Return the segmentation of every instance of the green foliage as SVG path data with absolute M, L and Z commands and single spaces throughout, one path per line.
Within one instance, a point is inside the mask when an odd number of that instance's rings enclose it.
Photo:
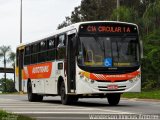
M 0 120 L 34 120 L 36 119 L 32 119 L 32 118 L 20 115 L 8 113 L 4 111 L 0 110 Z
M 144 89 L 147 89 L 160 88 L 160 68 L 159 70 L 160 66 L 160 29 L 156 29 L 158 30 L 155 30 L 151 32 L 146 36 L 144 38 L 144 56 L 145 56 L 142 63 L 143 63 L 142 66 L 143 77 L 142 81 L 143 80 L 142 84 Z
M 8 115 L 7 112 L 0 110 L 0 118 L 5 117 Z
M 9 55 L 9 57 L 8 62 L 12 62 L 13 69 L 15 66 L 15 62 L 16 54 L 14 52 L 10 52 Z
M 70 17 L 65 17 L 68 18 L 69 18 L 69 23 L 74 23 L 84 21 L 90 21 L 103 20 L 107 20 L 111 19 L 109 18 L 112 12 L 116 7 L 116 0 L 82 0 L 80 6 L 74 8 L 74 12 L 73 10 Z M 66 24 L 68 23 L 68 19 L 66 19 L 66 20 L 62 22 L 62 23 L 58 25 L 58 29 L 65 27 L 71 24 Z
M 143 91 L 140 93 L 125 93 L 121 96 L 123 97 L 128 98 L 135 98 L 148 99 L 156 99 L 160 100 L 160 90 L 150 90 L 150 89 L 147 91 Z
M 75 7 L 73 12 L 72 10 L 71 17 L 72 18 L 67 17 L 71 20 L 72 23 L 76 23 L 82 21 L 81 18 L 82 20 L 81 15 L 80 6 L 77 7 Z
M 158 0 L 154 0 L 154 2 L 150 2 L 145 11 L 143 15 L 144 28 L 144 32 L 148 33 L 147 34 L 153 31 L 154 30 L 158 29 L 160 27 L 157 25 L 160 25 L 160 13 L 159 15 L 160 11 L 160 1 Z M 153 24 L 154 23 L 156 24 Z
M 132 8 L 124 7 L 126 6 L 123 6 L 119 7 L 120 8 L 114 10 L 111 16 L 111 20 L 112 20 L 116 21 L 117 19 L 117 15 L 119 19 L 117 20 L 127 22 L 132 22 L 136 21 L 137 15 L 136 10 L 135 12 Z
M 14 85 L 14 83 L 12 79 L 6 79 L 6 80 L 3 78 L 1 78 L 0 81 L 0 89 L 3 93 L 6 92 L 11 93 L 12 92 L 16 92 Z M 6 91 L 5 88 L 5 83 L 6 85 Z
M 101 20 L 109 20 L 110 15 L 112 12 L 116 7 L 116 0 L 82 0 L 80 8 L 81 8 L 81 12 L 82 20 L 85 21 Z
M 145 52 L 145 60 L 146 58 L 149 62 L 150 60 L 150 64 L 148 65 L 153 66 L 154 70 L 155 70 L 154 73 L 160 74 L 160 68 L 159 70 L 160 66 L 160 34 L 159 30 L 156 30 L 156 31 L 148 35 L 145 40 L 145 44 L 144 48 Z

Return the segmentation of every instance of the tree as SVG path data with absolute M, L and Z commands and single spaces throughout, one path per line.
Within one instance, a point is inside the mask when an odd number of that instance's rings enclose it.
M 149 4 L 145 12 L 144 11 L 143 19 L 145 27 L 144 32 L 148 34 L 150 34 L 148 33 L 159 28 L 160 22 L 160 13 L 159 15 L 160 11 L 160 1 L 159 0 L 155 0 L 154 2 L 149 3 Z
M 160 85 L 160 75 L 159 77 L 160 73 L 160 46 L 159 48 L 160 44 L 160 29 L 157 29 L 150 33 L 146 36 L 145 35 L 144 42 L 145 40 L 144 45 L 144 58 L 142 62 L 143 82 L 143 84 L 142 85 L 147 89 L 160 88 L 159 83 Z
M 110 15 L 112 12 L 116 7 L 116 0 L 82 0 L 81 3 L 81 7 L 80 5 L 82 20 L 85 21 L 101 20 L 109 20 Z
M 16 54 L 14 52 L 10 52 L 9 54 L 9 58 L 8 61 L 11 62 L 12 66 L 15 72 L 15 63 Z M 14 74 L 14 86 L 15 84 L 15 73 Z
M 80 17 L 82 17 L 80 9 L 80 6 L 77 7 L 75 7 L 73 12 L 72 10 L 70 21 L 71 19 L 71 23 L 76 23 L 82 21 L 82 18 Z
M 1 80 L 0 78 L 0 90 L 3 92 L 15 92 L 16 91 L 14 85 L 14 83 L 12 79 L 6 79 L 2 78 Z M 8 88 L 5 88 L 5 84 L 7 87 Z
M 67 26 L 71 24 L 70 17 L 65 17 L 65 21 L 64 21 L 60 24 L 58 25 L 57 29 L 60 29 Z
M 112 20 L 116 21 L 117 19 L 117 14 L 119 17 L 119 21 L 129 22 L 133 22 L 136 21 L 137 17 L 137 15 L 136 10 L 135 12 L 132 8 L 124 7 L 126 6 L 123 6 L 119 7 L 120 8 L 114 10 L 111 16 L 111 20 Z
M 87 21 L 104 20 L 109 20 L 110 15 L 112 12 L 116 7 L 116 0 L 82 0 L 81 3 L 81 5 L 77 7 L 75 7 L 71 14 L 71 17 L 67 17 L 69 18 L 71 25 L 72 23 L 74 23 L 83 21 Z M 67 18 L 66 20 L 62 22 L 62 23 L 58 25 L 58 29 L 62 28 L 66 26 L 70 25 L 70 24 L 67 24 Z
M 6 66 L 7 58 L 6 60 L 7 54 L 7 53 L 11 51 L 11 50 L 10 46 L 4 46 L 4 45 L 0 47 L 0 57 L 3 57 L 4 71 L 4 78 L 6 81 L 6 73 L 5 68 L 6 70 Z M 4 84 L 5 88 L 6 91 L 6 84 Z

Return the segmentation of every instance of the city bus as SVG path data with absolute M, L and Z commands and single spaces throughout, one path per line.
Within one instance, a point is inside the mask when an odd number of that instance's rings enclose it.
M 141 67 L 140 63 L 141 53 L 141 44 L 140 44 L 138 27 L 136 24 L 124 22 L 112 21 L 90 21 L 88 22 L 82 22 L 76 23 L 64 28 L 57 30 L 52 34 L 48 36 L 30 43 L 22 44 L 17 47 L 16 58 L 16 68 L 15 72 L 16 76 L 16 90 L 28 93 L 28 101 L 42 101 L 44 96 L 60 96 L 62 104 L 71 104 L 78 101 L 79 98 L 107 98 L 109 105 L 116 105 L 119 103 L 121 95 L 126 92 L 141 92 Z

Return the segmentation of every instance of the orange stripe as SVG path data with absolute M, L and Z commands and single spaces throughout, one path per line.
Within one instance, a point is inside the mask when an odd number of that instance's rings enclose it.
M 32 65 L 27 66 L 27 69 L 24 69 L 23 72 L 23 79 L 29 79 L 27 78 L 34 79 L 39 79 L 46 78 L 50 78 L 52 69 L 52 62 L 46 62 L 48 63 L 44 63 Z M 28 76 L 27 74 L 28 72 Z
M 114 75 L 102 74 L 98 74 L 90 73 L 90 79 L 95 80 L 109 80 L 113 82 L 115 81 L 122 80 L 129 80 L 135 77 L 140 74 L 140 71 L 133 71 L 135 72 L 124 74 L 120 74 L 116 75 L 118 74 Z

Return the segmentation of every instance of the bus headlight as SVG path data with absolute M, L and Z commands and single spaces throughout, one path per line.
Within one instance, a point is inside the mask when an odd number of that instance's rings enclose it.
M 89 78 L 85 78 L 85 81 L 89 82 Z
M 132 84 L 133 83 L 139 80 L 140 76 L 141 75 L 137 75 L 137 76 L 129 80 Z

